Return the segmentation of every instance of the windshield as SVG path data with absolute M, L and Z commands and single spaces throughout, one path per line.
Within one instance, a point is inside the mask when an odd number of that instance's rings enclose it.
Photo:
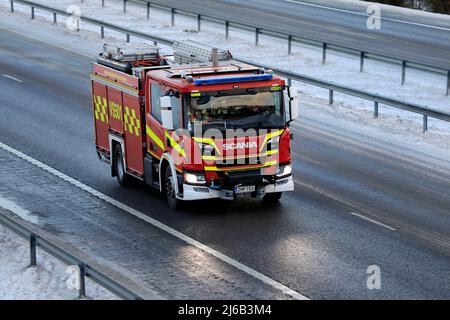
M 226 95 L 190 97 L 190 106 L 188 111 L 187 124 L 188 129 L 200 124 L 207 129 L 208 127 L 229 128 L 278 128 L 284 126 L 284 114 L 282 104 L 282 91 L 250 93 L 232 95 Z

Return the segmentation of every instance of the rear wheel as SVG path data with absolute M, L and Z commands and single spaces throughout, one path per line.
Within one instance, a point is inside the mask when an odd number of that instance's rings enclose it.
M 116 144 L 114 151 L 114 167 L 116 175 L 118 181 L 121 186 L 128 186 L 130 182 L 130 176 L 126 173 L 125 169 L 123 156 L 122 149 L 120 144 Z
M 169 165 L 166 168 L 164 186 L 165 195 L 167 200 L 168 206 L 172 209 L 179 209 L 181 206 L 181 200 L 177 199 L 175 185 L 176 181 L 172 174 L 172 171 Z
M 278 203 L 282 195 L 282 192 L 277 192 L 273 193 L 269 193 L 264 196 L 263 201 L 267 203 L 271 203 L 273 204 Z

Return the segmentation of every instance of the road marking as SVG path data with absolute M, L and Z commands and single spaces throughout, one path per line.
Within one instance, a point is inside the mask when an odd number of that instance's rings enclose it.
M 3 76 L 10 79 L 20 83 L 23 83 L 23 81 L 7 74 L 3 74 Z
M 1 148 L 32 164 L 41 169 L 56 176 L 85 191 L 118 208 L 123 210 L 140 219 L 145 221 L 179 239 L 184 241 L 189 244 L 248 274 L 253 277 L 295 299 L 300 300 L 309 300 L 309 298 L 278 282 L 224 254 L 160 222 L 100 192 L 65 174 L 17 150 L 7 145 L 0 142 L 0 148 Z
M 372 223 L 383 227 L 392 231 L 396 231 L 398 229 L 395 229 L 395 228 L 385 224 L 372 219 L 362 215 L 354 212 L 350 212 L 351 215 L 355 216 Z
M 341 203 L 349 207 L 356 208 L 357 206 L 349 201 L 347 201 L 343 198 L 336 195 L 331 194 L 322 189 L 319 188 L 295 179 L 294 182 L 297 185 L 301 187 L 306 188 L 321 195 L 325 197 Z M 353 212 L 349 213 L 353 215 L 365 220 L 383 227 L 388 229 L 392 231 L 396 231 L 397 229 L 386 224 L 377 221 L 363 215 Z
M 313 7 L 324 9 L 332 11 L 347 13 L 366 17 L 372 16 L 366 13 L 362 13 L 349 10 L 342 9 L 330 7 L 325 6 L 316 4 L 308 3 L 303 2 L 294 0 L 285 0 L 285 2 L 294 3 L 300 5 L 308 6 Z M 441 27 L 424 24 L 397 19 L 381 17 L 379 17 L 383 20 L 401 23 L 418 26 L 430 28 L 440 30 L 446 31 L 450 31 L 450 28 Z

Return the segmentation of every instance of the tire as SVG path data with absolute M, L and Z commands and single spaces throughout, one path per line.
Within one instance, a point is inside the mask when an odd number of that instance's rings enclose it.
M 172 171 L 170 165 L 167 165 L 165 174 L 164 187 L 164 194 L 168 204 L 169 208 L 176 210 L 181 208 L 181 200 L 177 199 L 176 194 L 175 185 L 173 184 L 177 182 L 173 179 Z
M 118 181 L 121 186 L 128 186 L 130 183 L 131 178 L 126 172 L 124 165 L 122 149 L 120 144 L 116 144 L 114 151 L 114 168 L 116 175 Z
M 273 193 L 269 193 L 264 196 L 263 201 L 266 203 L 270 204 L 274 204 L 278 203 L 282 195 L 282 192 L 277 192 Z

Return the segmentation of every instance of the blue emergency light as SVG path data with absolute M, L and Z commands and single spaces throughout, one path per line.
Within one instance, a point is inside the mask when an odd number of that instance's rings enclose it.
M 272 80 L 273 76 L 272 74 L 261 74 L 257 75 L 251 75 L 235 77 L 212 78 L 208 79 L 197 79 L 192 82 L 196 85 L 206 85 L 221 84 L 230 83 L 245 82 Z

